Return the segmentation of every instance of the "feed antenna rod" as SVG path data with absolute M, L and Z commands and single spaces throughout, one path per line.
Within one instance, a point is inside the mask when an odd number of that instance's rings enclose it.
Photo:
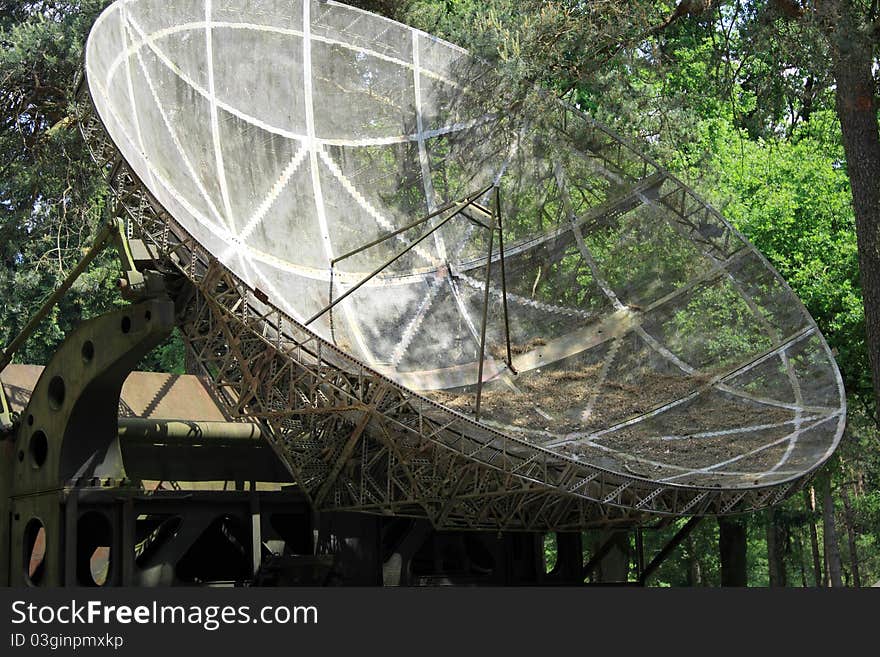
M 494 198 L 495 204 L 494 213 L 497 220 L 497 227 L 499 234 L 499 251 L 501 270 L 503 311 L 505 331 L 507 366 L 515 376 L 517 372 L 512 363 L 512 359 L 510 335 L 507 292 L 504 248 L 500 185 L 496 184 Z
M 507 366 L 514 375 L 518 374 L 512 363 L 512 359 L 509 324 L 504 248 L 503 241 L 503 227 L 501 207 L 500 185 L 495 184 L 493 191 L 494 206 L 490 212 L 492 226 L 489 231 L 489 236 L 483 311 L 481 330 L 480 350 L 475 408 L 475 419 L 480 420 L 481 399 L 483 383 L 483 374 L 490 288 L 493 244 L 493 237 L 496 229 L 499 234 L 499 258 L 501 267 L 502 289 L 502 297 Z
M 451 220 L 460 214 L 478 198 L 493 187 L 490 185 L 476 193 L 465 197 L 463 201 L 446 206 L 433 212 L 410 224 L 385 235 L 369 243 L 331 260 L 331 293 L 332 291 L 333 267 L 340 261 L 364 251 L 425 222 L 445 212 L 452 210 L 451 214 L 416 240 L 409 244 L 401 251 L 368 274 L 361 280 L 339 297 L 329 303 L 305 322 L 304 327 L 309 325 L 324 314 L 331 310 L 342 301 L 399 259 Z
M 368 243 L 335 258 L 331 260 L 331 267 L 341 261 L 364 251 L 420 225 L 431 219 L 448 211 L 454 209 L 454 215 L 460 212 L 470 205 L 479 205 L 475 203 L 475 200 L 493 188 L 489 186 L 479 191 L 466 197 L 462 201 L 447 204 L 415 221 L 400 228 L 384 235 Z
M 506 273 L 503 239 L 503 225 L 501 209 L 500 185 L 494 183 L 454 203 L 448 204 L 404 226 L 330 260 L 330 276 L 329 303 L 305 322 L 306 327 L 326 313 L 330 312 L 330 328 L 333 332 L 333 308 L 454 218 L 460 215 L 488 231 L 487 263 L 481 325 L 475 412 L 475 416 L 478 421 L 480 416 L 489 304 L 491 285 L 492 258 L 495 230 L 499 232 L 499 258 L 501 266 L 504 331 L 506 347 L 506 365 L 513 374 L 518 374 L 512 362 L 507 294 Z M 452 212 L 439 223 L 374 270 L 339 297 L 333 300 L 333 288 L 334 268 L 337 263 L 365 251 L 421 225 L 446 212 Z M 490 225 L 485 223 L 464 212 L 472 205 L 490 216 Z M 476 202 L 478 198 L 490 191 L 494 192 L 492 208 L 487 208 Z
M 638 579 L 640 585 L 645 586 L 647 581 L 665 561 L 669 556 L 692 532 L 702 520 L 704 516 L 692 516 L 687 522 L 660 551 L 640 573 Z
M 494 233 L 494 226 L 489 232 L 485 284 L 481 326 L 480 347 L 475 408 L 475 417 L 479 422 L 480 416 L 481 398 L 483 383 L 483 375 L 485 352 L 486 335 L 490 290 L 492 259 L 492 253 Z

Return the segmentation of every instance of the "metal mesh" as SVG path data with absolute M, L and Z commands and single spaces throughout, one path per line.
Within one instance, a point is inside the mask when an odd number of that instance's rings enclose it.
M 119 0 L 102 13 L 88 41 L 86 67 L 91 95 L 104 125 L 130 167 L 152 195 L 203 248 L 272 306 L 302 324 L 365 279 L 365 285 L 308 325 L 308 329 L 377 372 L 462 414 L 474 416 L 484 310 L 486 336 L 480 421 L 492 430 L 620 474 L 670 486 L 740 488 L 764 487 L 798 478 L 827 460 L 840 439 L 845 413 L 843 386 L 828 347 L 798 299 L 754 248 L 691 190 L 601 126 L 571 107 L 555 107 L 542 120 L 517 123 L 494 114 L 470 83 L 480 69 L 463 50 L 413 29 L 333 2 L 200 0 Z M 497 233 L 488 259 L 488 231 L 473 219 L 495 222 L 493 189 L 475 199 L 490 214 L 444 213 L 339 262 L 334 259 L 495 183 L 500 193 L 505 280 Z M 513 368 L 507 365 L 503 307 L 505 283 Z M 399 259 L 373 272 L 407 248 Z

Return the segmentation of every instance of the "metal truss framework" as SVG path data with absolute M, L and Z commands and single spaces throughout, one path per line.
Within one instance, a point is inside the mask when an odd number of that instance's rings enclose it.
M 232 416 L 263 422 L 264 433 L 312 504 L 319 510 L 346 510 L 427 518 L 437 528 L 531 530 L 566 530 L 616 522 L 631 523 L 647 513 L 670 515 L 735 514 L 772 505 L 801 489 L 810 475 L 775 485 L 744 489 L 686 486 L 617 474 L 496 431 L 418 395 L 356 361 L 273 306 L 262 291 L 248 287 L 201 246 L 152 197 L 120 155 L 95 112 L 84 84 L 77 95 L 81 131 L 117 200 L 116 212 L 127 217 L 142 239 L 153 245 L 166 267 L 171 263 L 191 282 L 195 292 L 183 307 L 177 323 L 205 375 L 209 376 Z M 651 173 L 648 160 L 629 153 L 627 146 L 612 133 L 593 122 L 595 138 L 618 146 L 589 153 L 608 169 L 642 181 Z M 682 227 L 693 226 L 699 212 L 713 212 L 682 184 L 667 176 L 674 189 L 661 200 L 680 215 Z

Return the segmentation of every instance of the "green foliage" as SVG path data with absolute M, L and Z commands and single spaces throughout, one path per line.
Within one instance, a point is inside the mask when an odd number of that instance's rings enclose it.
M 648 140 L 650 150 L 672 168 L 684 172 L 767 257 L 802 299 L 833 348 L 849 393 L 848 432 L 835 467 L 830 471 L 845 579 L 854 580 L 849 534 L 859 558 L 863 584 L 880 579 L 880 447 L 869 378 L 851 196 L 833 98 L 829 48 L 819 20 L 789 20 L 778 9 L 790 3 L 751 0 L 693 4 L 712 8 L 670 20 L 675 2 L 499 0 L 361 0 L 356 3 L 455 41 L 498 67 L 485 88 L 505 113 L 536 101 L 535 86 L 569 98 L 624 133 Z M 79 135 L 69 104 L 87 30 L 107 0 L 0 1 L 0 285 L 0 343 L 6 344 L 18 333 L 40 300 L 53 290 L 90 244 L 106 203 L 106 190 Z M 816 523 L 820 547 L 824 538 L 821 516 L 796 497 L 784 503 L 772 517 L 758 514 L 748 518 L 749 582 L 755 585 L 768 584 L 767 523 L 779 527 L 788 585 L 814 585 L 809 530 Z M 81 278 L 16 358 L 22 362 L 45 363 L 66 333 L 83 320 L 121 303 L 113 286 L 116 264 L 106 253 Z M 651 579 L 652 586 L 719 585 L 718 524 L 705 520 Z M 710 296 L 673 318 L 683 332 L 696 316 L 712 325 L 711 359 L 722 359 L 742 348 L 738 340 L 763 338 L 730 331 L 745 308 L 706 312 L 725 305 Z M 183 344 L 177 333 L 142 362 L 141 368 L 182 372 Z M 679 519 L 667 527 L 644 533 L 646 556 L 653 556 L 685 522 Z M 611 271 L 611 279 L 650 275 L 650 258 L 643 259 L 638 272 Z M 537 289 L 544 299 L 562 300 L 569 291 L 549 288 L 544 277 Z M 556 541 L 545 541 L 548 566 L 555 562 Z M 843 504 L 843 490 L 852 498 L 849 514 Z M 852 3 L 866 13 L 868 1 Z M 619 243 L 609 235 L 606 250 Z M 602 244 L 592 244 L 601 257 Z
M 653 577 L 649 580 L 648 585 L 661 587 L 670 586 L 720 586 L 720 560 L 718 550 L 718 525 L 710 518 L 700 523 L 678 549 L 676 554 L 662 563 Z M 686 523 L 685 518 L 674 521 L 669 527 L 652 531 L 644 530 L 643 537 L 647 561 L 658 553 Z
M 91 245 L 104 216 L 107 189 L 81 138 L 71 103 L 81 65 L 83 45 L 89 29 L 107 0 L 78 0 L 74 2 L 0 2 L 0 71 L 0 102 L 3 108 L 0 117 L 0 228 L 0 344 L 6 345 L 17 335 L 44 298 L 55 289 Z M 18 362 L 45 364 L 65 337 L 80 322 L 123 303 L 115 286 L 119 265 L 112 252 L 100 255 L 38 328 L 14 359 Z M 179 337 L 153 353 L 142 365 L 147 368 L 179 371 L 182 367 L 182 347 Z
M 870 376 L 851 193 L 835 104 L 827 19 L 821 14 L 786 15 L 796 4 L 750 0 L 710 4 L 710 10 L 675 20 L 642 41 L 632 43 L 622 35 L 616 56 L 588 75 L 579 75 L 588 65 L 570 70 L 571 75 L 545 83 L 550 89 L 566 89 L 574 78 L 574 100 L 595 116 L 624 133 L 649 140 L 649 149 L 671 168 L 685 174 L 762 251 L 800 297 L 826 337 L 839 364 L 849 396 L 848 432 L 840 453 L 847 466 L 830 469 L 845 581 L 853 582 L 846 518 L 839 493 L 846 488 L 852 499 L 853 542 L 859 558 L 863 585 L 880 579 L 878 567 L 880 465 L 876 456 L 880 446 Z M 784 541 L 783 551 L 788 585 L 815 585 L 808 528 L 816 522 L 820 551 L 824 542 L 821 513 L 805 510 L 802 498 L 788 500 L 773 516 L 757 515 L 749 519 L 749 582 L 754 585 L 769 584 L 766 525 L 775 522 Z M 692 585 L 694 563 L 704 583 L 719 584 L 716 525 L 704 522 L 677 554 L 657 571 L 653 585 Z M 694 302 L 673 319 L 688 336 L 687 324 L 704 315 L 713 324 L 711 348 L 715 359 L 736 351 L 742 333 L 725 334 L 725 327 L 747 325 L 726 313 L 713 319 L 715 304 Z M 535 48 L 521 54 L 533 60 L 532 66 L 552 71 L 567 56 Z M 680 521 L 653 537 L 646 533 L 646 547 L 658 547 L 673 534 Z M 869 3 L 854 3 L 851 10 L 869 14 Z M 593 249 L 602 254 L 601 236 L 593 236 Z M 533 25 L 523 20 L 523 32 Z
M 171 336 L 162 344 L 157 347 L 141 361 L 137 369 L 143 371 L 154 371 L 181 374 L 186 373 L 185 366 L 185 345 L 179 330 L 175 329 Z
M 558 547 L 555 533 L 548 533 L 544 535 L 543 548 L 544 552 L 545 572 L 551 572 L 555 566 L 557 561 Z
M 681 156 L 684 166 L 697 161 L 701 169 L 691 172 L 701 177 L 701 185 L 729 219 L 748 237 L 779 271 L 815 318 L 835 353 L 849 394 L 867 398 L 871 397 L 871 384 L 868 366 L 854 221 L 847 175 L 841 164 L 843 156 L 838 123 L 829 110 L 814 113 L 810 121 L 796 128 L 791 138 L 776 137 L 753 139 L 726 120 L 713 119 L 702 122 L 698 141 Z
M 0 17 L 0 71 L 0 100 L 3 110 L 0 120 L 0 208 L 0 286 L 4 300 L 0 307 L 0 342 L 6 344 L 19 332 L 43 298 L 53 291 L 90 245 L 102 213 L 106 191 L 80 137 L 69 103 L 79 67 L 85 36 L 103 2 L 84 0 L 73 3 L 35 2 L 3 2 Z M 52 312 L 16 358 L 19 362 L 45 363 L 67 332 L 82 320 L 114 305 L 117 297 L 112 284 L 117 266 L 106 256 L 99 259 Z
M 739 362 L 748 354 L 768 349 L 773 345 L 745 302 L 730 285 L 719 284 L 708 288 L 689 302 L 687 306 L 677 311 L 671 322 L 674 331 L 669 341 L 669 346 L 676 353 L 699 352 L 699 359 L 693 362 L 713 363 L 720 371 Z M 704 344 L 692 347 L 693 336 L 711 336 Z

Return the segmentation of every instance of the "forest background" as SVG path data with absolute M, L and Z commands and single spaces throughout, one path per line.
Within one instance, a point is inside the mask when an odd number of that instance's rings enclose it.
M 731 521 L 734 530 L 746 533 L 747 582 L 754 586 L 868 586 L 880 580 L 880 163 L 878 96 L 880 89 L 880 11 L 877 0 L 698 0 L 617 2 L 609 0 L 357 0 L 352 3 L 456 42 L 493 64 L 498 72 L 499 100 L 511 108 L 526 104 L 536 85 L 578 105 L 646 149 L 703 194 L 765 254 L 807 306 L 834 351 L 848 395 L 847 429 L 839 451 L 806 491 L 772 510 Z M 90 159 L 75 122 L 72 98 L 87 31 L 108 0 L 0 1 L 0 345 L 7 345 L 24 325 L 38 302 L 57 286 L 92 242 L 107 200 L 100 173 Z M 83 320 L 121 303 L 114 285 L 116 264 L 106 256 L 84 274 L 18 355 L 15 361 L 45 364 L 66 333 Z M 647 583 L 656 586 L 720 585 L 719 523 L 707 520 L 699 524 Z M 145 359 L 141 369 L 181 372 L 186 368 L 183 342 L 175 336 Z M 654 554 L 684 525 L 684 519 L 660 530 L 640 532 L 647 554 Z M 624 533 L 617 542 L 625 560 L 633 562 L 637 536 Z M 585 560 L 607 536 L 590 534 L 585 542 Z M 555 561 L 555 538 L 549 534 L 545 543 L 548 569 Z

